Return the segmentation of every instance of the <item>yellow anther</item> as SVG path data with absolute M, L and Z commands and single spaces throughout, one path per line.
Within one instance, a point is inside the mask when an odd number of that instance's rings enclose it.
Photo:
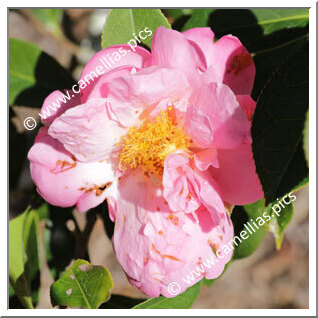
M 153 174 L 159 176 L 163 174 L 164 161 L 167 155 L 179 149 L 187 151 L 190 144 L 190 138 L 183 132 L 182 128 L 176 126 L 166 112 L 162 111 L 153 122 L 144 122 L 139 128 L 131 127 L 127 135 L 121 140 L 122 148 L 119 155 L 121 169 L 135 169 L 139 167 L 143 169 L 148 174 Z

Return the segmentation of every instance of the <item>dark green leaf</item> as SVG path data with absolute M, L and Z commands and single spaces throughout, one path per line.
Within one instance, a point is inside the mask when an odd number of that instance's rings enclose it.
M 159 9 L 112 9 L 106 19 L 102 34 L 102 48 L 106 48 L 113 45 L 120 44 L 124 44 L 133 39 L 137 43 L 134 37 L 135 34 L 140 40 L 143 43 L 150 47 L 152 37 L 155 31 L 159 26 L 163 26 L 169 28 L 171 27 L 167 20 Z M 146 39 L 141 39 L 139 33 L 145 29 L 147 26 L 149 31 L 153 32 L 151 35 L 146 37 L 145 33 L 142 34 Z
M 68 264 L 70 264 L 71 260 L 75 258 L 75 234 L 68 229 L 65 222 L 69 222 L 73 221 L 72 214 L 72 208 L 60 208 L 49 205 L 49 216 L 46 222 L 46 226 L 44 232 L 44 245 L 47 263 L 51 272 L 52 277 L 56 280 L 65 269 Z M 78 249 L 83 246 L 78 245 Z
M 65 271 L 61 278 L 51 285 L 50 291 L 51 301 L 53 306 L 57 305 L 61 305 L 73 307 L 80 307 L 84 308 L 95 309 L 108 300 L 110 296 L 110 291 L 113 287 L 113 283 L 109 270 L 102 266 L 95 266 L 84 260 L 78 259 Z
M 183 31 L 193 28 L 198 27 L 204 27 L 208 26 L 209 15 L 215 9 L 193 9 L 193 12 L 191 17 L 187 22 L 183 28 Z
M 253 31 L 257 28 L 261 29 L 263 35 L 267 35 L 279 30 L 293 28 L 303 27 L 307 25 L 309 20 L 309 9 L 253 9 L 249 10 L 243 9 L 224 10 L 216 10 L 216 16 L 212 15 L 211 17 L 211 21 L 214 26 L 217 33 L 229 34 L 230 33 L 242 33 L 249 29 Z
M 261 181 L 267 204 L 287 193 L 288 193 L 308 175 L 308 170 L 304 156 L 302 145 L 302 134 L 304 126 L 305 117 L 308 107 L 308 71 L 309 66 L 308 62 L 308 45 L 304 45 L 295 53 L 291 55 L 272 77 L 262 91 L 258 100 L 252 123 L 253 153 L 256 165 L 256 169 Z
M 54 90 L 60 89 L 69 88 L 73 85 L 73 81 L 67 71 L 56 62 L 53 58 L 42 51 L 36 45 L 17 39 L 9 39 L 9 104 L 14 105 L 12 104 L 35 107 L 41 107 L 43 102 L 44 98 Z
M 151 298 L 140 304 L 132 308 L 135 309 L 185 309 L 190 308 L 198 296 L 199 295 L 201 286 L 199 282 L 191 287 L 181 294 L 173 298 L 166 298 L 162 296 L 154 298 Z
M 144 299 L 140 299 L 125 297 L 127 296 L 117 295 L 111 295 L 111 298 L 105 303 L 100 306 L 99 309 L 129 309 L 145 301 Z
M 260 201 L 257 201 L 257 203 L 254 203 L 254 207 L 249 209 L 249 213 L 241 206 L 235 206 L 235 207 L 232 213 L 231 218 L 234 224 L 235 233 L 234 242 L 238 242 L 232 245 L 235 247 L 234 254 L 234 259 L 239 259 L 247 257 L 254 253 L 261 243 L 266 233 L 266 226 L 259 226 L 258 230 L 252 223 L 252 221 L 257 221 L 257 217 L 261 215 L 262 211 L 265 209 Z M 240 235 L 241 231 L 245 231 L 247 234 L 243 235 L 246 239 L 242 238 Z M 253 228 L 248 225 L 251 224 Z
M 251 9 L 257 18 L 257 23 L 261 26 L 263 30 L 265 35 L 284 28 L 302 27 L 307 25 L 309 20 L 309 9 Z M 241 26 L 243 27 L 249 27 L 248 26 Z
M 265 43 L 265 49 L 259 49 L 254 50 L 253 57 L 256 69 L 256 75 L 253 89 L 252 96 L 256 101 L 259 96 L 261 91 L 278 68 L 284 63 L 287 58 L 299 49 L 305 44 L 308 39 L 308 29 L 302 29 L 297 32 L 293 32 L 294 36 L 291 35 L 292 32 L 288 32 L 286 35 L 280 34 L 276 36 L 277 40 L 270 41 L 270 39 L 260 39 L 261 43 Z
M 48 204 L 44 203 L 35 210 L 38 215 L 39 219 L 39 220 L 43 220 L 48 218 L 49 216 L 49 209 Z
M 16 294 L 19 298 L 22 304 L 27 308 L 33 308 L 32 301 L 31 283 L 38 273 L 40 269 L 38 226 L 39 219 L 37 213 L 33 210 L 27 209 L 25 212 L 9 222 L 9 274 L 10 282 Z
M 193 13 L 194 9 L 163 9 L 164 13 L 168 18 L 177 19 L 184 15 L 189 15 Z

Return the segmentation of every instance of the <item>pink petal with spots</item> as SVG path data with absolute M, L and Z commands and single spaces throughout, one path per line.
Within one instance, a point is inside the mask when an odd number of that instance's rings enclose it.
M 167 156 L 165 160 L 163 179 L 163 195 L 167 201 L 171 210 L 177 212 L 193 213 L 203 204 L 211 213 L 212 218 L 217 225 L 220 219 L 219 213 L 223 214 L 225 210 L 223 202 L 218 192 L 218 187 L 208 171 L 204 172 L 197 170 L 191 163 L 186 153 L 179 151 Z
M 30 162 L 31 175 L 39 193 L 50 204 L 62 207 L 69 207 L 78 204 L 86 207 L 78 209 L 82 212 L 98 205 L 104 192 L 114 180 L 114 173 L 110 164 L 105 162 L 83 163 L 76 160 L 74 156 L 64 148 L 60 142 L 47 134 L 47 128 L 45 127 L 40 129 L 39 133 L 34 144 L 27 155 Z M 86 203 L 88 192 L 94 197 Z
M 251 94 L 254 82 L 255 74 L 255 68 L 252 56 L 242 44 L 238 38 L 231 35 L 227 35 L 218 40 L 213 46 L 213 50 L 211 58 L 213 67 L 214 67 L 218 75 L 222 77 L 222 82 L 230 87 L 235 94 Z
M 178 282 L 182 292 L 194 284 L 204 276 L 210 279 L 218 277 L 222 272 L 226 263 L 231 259 L 232 249 L 216 262 L 214 266 L 206 267 L 206 272 L 188 283 L 183 280 L 197 267 L 200 261 L 204 262 L 214 256 L 212 247 L 220 247 L 229 242 L 233 236 L 233 227 L 227 215 L 223 214 L 220 224 L 216 226 L 212 221 L 210 213 L 203 209 L 196 212 L 196 218 L 184 213 L 169 214 L 169 209 L 160 193 L 160 189 L 141 173 L 136 171 L 120 180 L 114 199 L 107 203 L 116 202 L 115 206 L 111 206 L 116 215 L 115 220 L 116 224 L 113 239 L 114 248 L 118 259 L 132 284 L 151 297 L 156 297 L 161 294 L 167 297 L 173 297 L 168 290 L 168 285 L 172 282 Z

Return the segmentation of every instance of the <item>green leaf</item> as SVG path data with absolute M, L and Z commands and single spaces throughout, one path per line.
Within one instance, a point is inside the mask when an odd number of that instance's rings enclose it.
M 134 35 L 135 35 L 139 38 L 141 42 L 150 47 L 152 37 L 155 31 L 159 26 L 163 26 L 167 28 L 171 27 L 167 20 L 159 9 L 112 9 L 106 19 L 102 34 L 102 47 L 103 49 L 116 44 L 124 44 L 131 40 L 135 40 Z M 141 39 L 139 33 L 145 29 L 147 26 L 149 31 L 153 32 L 150 36 L 146 36 L 145 32 L 141 35 L 147 39 Z
M 24 307 L 29 308 L 33 308 L 31 286 L 32 281 L 36 276 L 40 270 L 38 222 L 39 222 L 37 213 L 33 210 L 27 209 L 25 212 L 9 222 L 9 277 L 11 285 Z
M 291 221 L 293 216 L 293 206 L 292 201 L 289 205 L 284 205 L 285 207 L 281 209 L 281 210 L 278 214 L 280 215 L 275 214 L 273 210 L 271 210 L 272 214 L 271 213 L 272 217 L 270 224 L 269 222 L 269 229 L 274 235 L 276 243 L 276 249 L 280 249 L 283 239 L 284 233 L 287 227 Z M 268 207 L 268 208 L 272 209 L 272 208 L 276 202 L 272 202 Z
M 257 203 L 254 203 L 254 206 L 246 209 L 242 206 L 235 206 L 232 213 L 231 218 L 233 222 L 235 231 L 235 237 L 238 237 L 240 239 L 233 239 L 237 242 L 237 246 L 233 245 L 235 247 L 234 254 L 234 259 L 238 259 L 245 258 L 249 256 L 255 252 L 261 243 L 266 233 L 266 229 L 265 225 L 261 226 L 257 229 L 251 222 L 256 221 L 257 217 L 262 215 L 265 209 L 261 202 L 257 200 Z M 241 231 L 246 231 L 246 239 L 242 238 L 240 235 Z M 249 224 L 252 224 L 252 225 L 254 229 L 250 228 Z
M 47 29 L 49 31 L 56 36 L 60 36 L 62 34 L 61 29 L 61 25 L 63 13 L 63 9 L 29 9 L 30 13 L 38 19 Z
M 208 22 L 210 13 L 216 9 L 193 9 L 193 13 L 191 17 L 184 26 L 183 29 L 183 31 L 193 28 L 198 27 L 204 27 L 208 26 Z
M 256 73 L 252 95 L 253 99 L 257 100 L 263 88 L 276 71 L 285 61 L 285 59 L 298 50 L 305 44 L 308 39 L 308 30 L 303 30 L 302 28 L 302 32 L 297 32 L 297 36 L 295 35 L 290 41 L 290 37 L 289 33 L 285 36 L 280 35 L 278 43 L 264 40 L 260 42 L 268 42 L 265 46 L 267 48 L 254 51 L 253 58 L 257 72 Z
M 49 217 L 49 209 L 48 204 L 44 203 L 37 208 L 35 210 L 38 215 L 40 221 L 41 220 L 48 219 Z
M 78 259 L 70 266 L 56 282 L 51 285 L 50 291 L 51 301 L 53 306 L 57 305 L 61 305 L 73 307 L 80 307 L 84 308 L 95 309 L 108 300 L 110 296 L 110 291 L 113 287 L 113 281 L 108 269 L 102 266 L 95 266 L 84 260 Z
M 216 10 L 215 20 L 217 20 L 218 24 L 216 24 L 215 32 L 220 33 L 240 33 L 248 29 L 253 30 L 260 27 L 263 35 L 267 35 L 283 29 L 303 27 L 307 25 L 309 20 L 309 9 L 260 9 L 242 10 L 234 9 L 232 10 Z M 214 17 L 212 14 L 211 19 L 213 24 Z M 240 18 L 245 15 L 244 19 Z M 223 20 L 221 15 L 221 14 L 223 15 Z
M 304 156 L 302 144 L 302 134 L 309 101 L 308 90 L 309 75 L 308 46 L 308 41 L 281 65 L 263 89 L 258 100 L 252 123 L 253 153 L 257 171 L 265 194 L 265 199 L 267 204 L 293 190 L 308 174 L 308 170 Z
M 145 301 L 144 299 L 140 299 L 132 298 L 120 295 L 111 295 L 111 298 L 105 303 L 100 306 L 99 309 L 129 309 Z
M 309 21 L 309 9 L 250 9 L 256 15 L 258 25 L 262 27 L 265 35 L 272 33 L 275 31 L 280 30 L 285 28 L 289 28 L 302 27 L 307 25 Z
M 12 105 L 14 104 L 26 106 L 41 107 L 44 98 L 54 90 L 68 88 L 72 86 L 74 82 L 66 70 L 61 66 L 50 56 L 42 51 L 36 45 L 17 39 L 10 38 L 9 43 L 9 104 Z
M 151 298 L 142 303 L 132 308 L 135 309 L 186 309 L 190 308 L 198 296 L 200 292 L 201 286 L 200 282 L 191 287 L 181 294 L 173 298 L 167 298 L 162 296 L 154 298 Z
M 303 136 L 303 145 L 305 156 L 307 163 L 308 168 L 309 166 L 309 110 L 308 110 L 306 115 L 306 119 L 304 127 Z
M 164 9 L 163 11 L 165 15 L 166 16 L 174 20 L 179 18 L 183 16 L 184 15 L 188 15 L 192 14 L 193 10 L 194 9 Z

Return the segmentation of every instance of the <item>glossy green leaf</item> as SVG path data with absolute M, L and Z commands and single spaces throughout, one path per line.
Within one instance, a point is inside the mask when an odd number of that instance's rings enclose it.
M 204 27 L 208 26 L 209 15 L 215 9 L 193 9 L 193 12 L 190 18 L 186 23 L 183 28 L 183 31 L 193 28 L 198 27 Z
M 171 27 L 166 18 L 159 9 L 112 9 L 106 18 L 106 20 L 102 34 L 102 49 L 117 44 L 125 44 L 129 41 L 134 39 L 137 44 L 134 35 L 138 37 L 140 41 L 150 47 L 152 37 L 155 31 L 159 26 L 163 26 L 169 28 Z M 147 39 L 140 39 L 140 32 L 146 28 L 153 33 L 152 34 L 143 32 L 141 36 Z
M 286 36 L 282 36 L 276 37 L 279 41 L 273 41 L 273 43 L 267 40 L 266 49 L 257 50 L 253 52 L 253 58 L 257 72 L 256 73 L 252 95 L 255 101 L 257 100 L 263 88 L 276 71 L 285 61 L 288 57 L 305 45 L 308 39 L 308 29 L 296 33 L 291 39 L 290 32 Z
M 269 207 L 271 210 L 271 214 L 272 218 L 270 222 L 268 227 L 269 229 L 274 235 L 276 243 L 276 249 L 280 249 L 283 239 L 284 233 L 287 227 L 291 221 L 293 216 L 293 206 L 292 202 L 289 204 L 284 206 L 277 215 L 272 208 L 277 202 L 274 202 L 269 205 Z
M 235 247 L 234 254 L 234 259 L 239 259 L 247 257 L 254 253 L 262 242 L 264 237 L 266 233 L 266 226 L 258 226 L 258 230 L 252 223 L 254 221 L 257 223 L 257 217 L 261 216 L 265 209 L 259 201 L 255 203 L 253 208 L 250 207 L 249 214 L 243 206 L 235 206 L 232 213 L 231 218 L 234 225 L 235 234 L 234 235 L 234 241 L 238 243 L 232 245 Z M 240 235 L 241 231 L 245 231 L 247 233 L 244 235 L 245 239 Z M 251 229 L 250 224 L 252 227 Z
M 192 14 L 194 9 L 164 9 L 163 11 L 166 17 L 167 16 L 169 18 L 174 20 L 179 18 L 183 16 L 184 15 L 190 15 Z
M 309 9 L 252 9 L 248 10 L 244 9 L 222 10 L 215 10 L 216 15 L 211 15 L 211 20 L 213 25 L 216 26 L 214 31 L 218 33 L 228 34 L 231 33 L 241 33 L 249 30 L 254 31 L 258 28 L 260 28 L 263 35 L 267 35 L 283 29 L 303 27 L 308 25 L 309 17 Z M 213 20 L 219 23 L 214 24 Z
M 51 301 L 53 306 L 57 305 L 61 305 L 73 307 L 80 307 L 84 308 L 95 309 L 108 300 L 110 296 L 110 291 L 113 287 L 113 281 L 108 269 L 102 266 L 95 266 L 84 260 L 78 259 L 70 266 L 56 282 L 51 285 L 50 291 Z
M 61 66 L 50 56 L 39 49 L 36 45 L 17 39 L 10 38 L 9 43 L 9 104 L 11 105 L 15 104 L 19 105 L 37 107 L 41 107 L 43 102 L 44 98 L 54 90 L 69 88 L 73 85 L 73 81 L 67 71 Z
M 302 136 L 306 114 L 309 102 L 308 87 L 309 78 L 308 43 L 307 43 L 285 61 L 272 77 L 262 91 L 258 100 L 252 123 L 253 153 L 257 171 L 264 191 L 266 203 L 267 204 L 291 191 L 303 180 L 308 176 L 308 170 L 305 159 L 302 144 Z
M 33 210 L 28 209 L 25 212 L 9 222 L 9 276 L 11 285 L 23 305 L 27 308 L 33 308 L 32 299 L 31 283 L 40 270 L 38 221 L 39 222 L 37 213 Z
M 111 298 L 105 303 L 100 306 L 99 309 L 130 309 L 135 306 L 145 301 L 144 299 L 140 299 L 132 298 L 120 295 L 111 295 Z
M 62 34 L 61 29 L 61 25 L 63 13 L 63 9 L 55 9 L 49 8 L 51 9 L 30 9 L 30 13 L 42 23 L 47 29 L 49 31 L 56 36 L 60 36 Z
M 307 25 L 309 21 L 309 9 L 250 9 L 256 15 L 258 25 L 262 27 L 265 35 L 281 29 L 287 28 L 302 27 Z
M 186 309 L 190 308 L 198 296 L 200 292 L 201 287 L 200 282 L 191 287 L 181 294 L 173 298 L 167 298 L 162 296 L 154 298 L 151 298 L 142 303 L 138 304 L 138 305 L 132 308 L 137 309 Z

